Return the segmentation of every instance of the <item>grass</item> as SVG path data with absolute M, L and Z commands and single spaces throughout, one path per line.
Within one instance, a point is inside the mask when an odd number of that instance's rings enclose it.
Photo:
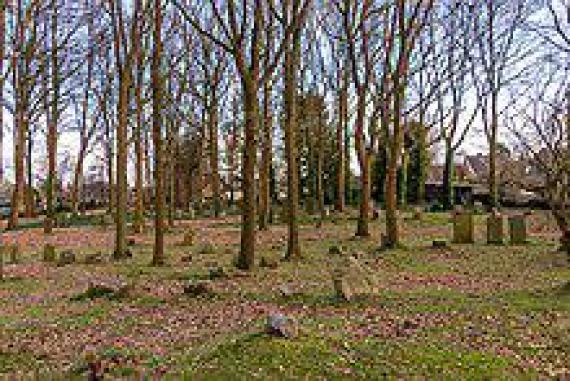
M 451 245 L 448 250 L 432 249 L 430 241 L 450 235 L 449 213 L 426 213 L 422 221 L 404 221 L 403 248 L 378 252 L 382 220 L 371 223 L 371 239 L 353 239 L 355 223 L 347 218 L 328 220 L 320 232 L 313 228 L 314 217 L 304 216 L 301 230 L 303 258 L 300 262 L 282 262 L 277 269 L 256 269 L 246 276 L 233 271 L 231 264 L 240 241 L 235 234 L 236 219 L 209 221 L 197 229 L 200 220 L 194 220 L 168 234 L 167 266 L 150 268 L 151 245 L 135 246 L 133 259 L 92 266 L 78 264 L 35 274 L 19 273 L 0 283 L 0 377 L 29 369 L 66 368 L 66 364 L 82 364 L 83 349 L 92 346 L 110 378 L 128 377 L 143 372 L 150 378 L 171 375 L 172 379 L 207 380 L 230 379 L 328 379 L 531 379 L 563 375 L 570 336 L 570 294 L 567 282 L 570 277 L 566 254 L 557 253 L 551 237 L 534 234 L 528 246 L 489 246 L 484 243 L 484 216 L 476 216 L 476 245 Z M 332 245 L 343 245 L 349 253 L 358 253 L 377 275 L 380 291 L 376 296 L 359 297 L 347 304 L 333 295 L 331 273 L 340 260 L 327 252 Z M 297 317 L 302 334 L 294 340 L 276 339 L 264 334 L 265 315 L 276 311 Z M 132 284 L 133 293 L 119 299 L 97 291 L 85 294 L 85 282 L 92 277 L 117 278 Z M 194 298 L 182 294 L 185 283 L 209 279 L 209 269 L 217 265 L 228 270 L 228 275 L 212 281 L 214 297 Z M 283 250 L 272 249 L 285 232 L 283 225 L 261 234 L 256 256 L 276 257 Z M 190 226 L 198 232 L 194 247 L 179 247 L 180 233 Z M 277 286 L 287 284 L 296 292 L 290 296 L 281 296 Z M 22 267 L 39 261 L 25 251 Z M 218 250 L 201 250 L 211 239 Z M 93 248 L 76 247 L 75 253 L 92 252 Z M 191 252 L 193 261 L 187 263 L 180 260 Z M 139 238 L 151 242 L 150 232 Z M 112 253 L 111 248 L 100 247 L 102 253 Z M 62 337 L 73 341 L 62 346 Z M 39 348 L 52 347 L 48 353 Z

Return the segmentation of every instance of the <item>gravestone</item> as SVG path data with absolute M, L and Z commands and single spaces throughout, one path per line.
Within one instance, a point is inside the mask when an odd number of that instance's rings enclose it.
M 16 244 L 10 246 L 9 256 L 11 265 L 12 264 L 16 264 L 19 263 L 19 249 L 18 245 L 14 245 Z
M 299 329 L 297 320 L 291 317 L 288 317 L 281 314 L 272 314 L 267 317 L 266 330 L 269 335 L 285 338 L 292 339 L 297 337 L 299 333 Z
M 336 296 L 346 301 L 351 301 L 355 296 L 370 295 L 378 292 L 377 280 L 372 270 L 355 258 L 351 256 L 345 256 L 338 267 L 333 271 L 333 284 Z
M 453 242 L 459 244 L 470 244 L 474 243 L 474 222 L 473 213 L 469 211 L 459 210 L 454 213 L 453 228 Z
M 188 230 L 184 235 L 182 245 L 185 246 L 192 246 L 193 244 L 195 234 L 193 230 Z
M 59 254 L 57 266 L 64 266 L 72 264 L 76 262 L 76 257 L 74 253 L 70 250 L 64 250 Z
M 509 217 L 509 221 L 510 241 L 512 245 L 523 245 L 527 243 L 526 217 L 523 215 L 517 215 Z
M 504 219 L 502 215 L 497 211 L 493 211 L 487 218 L 487 243 L 493 245 L 500 245 L 504 243 Z
M 56 258 L 55 246 L 54 248 L 54 246 L 50 244 L 46 244 L 44 247 L 43 256 L 43 261 L 46 262 L 54 262 Z

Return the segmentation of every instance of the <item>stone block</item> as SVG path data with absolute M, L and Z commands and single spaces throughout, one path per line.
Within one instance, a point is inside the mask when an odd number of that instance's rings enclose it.
M 493 245 L 500 245 L 504 243 L 504 219 L 502 215 L 498 213 L 493 213 L 488 216 L 487 221 L 487 243 Z
M 510 243 L 513 245 L 522 245 L 527 243 L 527 230 L 526 217 L 523 215 L 517 215 L 509 217 L 509 221 Z
M 453 225 L 453 242 L 459 244 L 470 244 L 474 243 L 474 218 L 472 213 L 468 211 L 459 211 L 454 214 Z

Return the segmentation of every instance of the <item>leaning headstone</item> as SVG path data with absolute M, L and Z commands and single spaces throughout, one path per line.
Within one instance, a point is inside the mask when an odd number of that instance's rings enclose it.
M 50 244 L 46 244 L 44 247 L 43 254 L 43 261 L 46 262 L 55 262 L 56 257 L 55 246 Z
M 504 219 L 502 215 L 497 211 L 493 211 L 487 218 L 487 243 L 493 245 L 500 245 L 504 243 Z
M 512 245 L 522 245 L 527 243 L 526 217 L 523 215 L 517 215 L 509 217 L 509 221 L 510 241 Z
M 453 242 L 459 244 L 470 244 L 474 243 L 474 219 L 473 214 L 469 211 L 465 211 L 459 210 L 454 213 L 453 226 Z
M 271 335 L 284 338 L 293 339 L 297 337 L 299 333 L 298 323 L 297 323 L 296 319 L 280 314 L 272 314 L 267 317 L 266 328 L 267 333 Z
M 377 281 L 372 271 L 355 258 L 351 256 L 347 256 L 333 273 L 333 284 L 337 297 L 347 301 L 351 300 L 356 296 L 376 294 L 378 291 Z

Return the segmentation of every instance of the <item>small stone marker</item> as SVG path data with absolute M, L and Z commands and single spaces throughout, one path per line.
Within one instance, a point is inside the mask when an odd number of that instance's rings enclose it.
M 299 333 L 299 329 L 297 321 L 293 318 L 280 314 L 272 314 L 267 317 L 266 330 L 269 335 L 290 339 L 293 339 L 297 337 Z
M 193 244 L 195 234 L 193 230 L 188 230 L 190 231 L 185 232 L 183 239 L 182 245 L 185 246 L 192 246 Z
M 422 221 L 423 217 L 423 209 L 420 207 L 416 207 L 414 210 L 412 217 L 413 220 L 416 221 Z
M 473 213 L 469 211 L 457 211 L 454 213 L 453 228 L 453 242 L 459 244 L 470 244 L 474 243 L 474 222 Z
M 449 243 L 445 240 L 434 240 L 432 243 L 432 247 L 437 248 L 447 248 L 448 244 Z
M 487 218 L 487 243 L 493 245 L 502 245 L 504 242 L 504 219 L 502 215 L 498 211 L 494 210 Z
M 76 259 L 75 255 L 72 251 L 68 250 L 63 250 L 59 255 L 58 262 L 58 266 L 63 266 L 75 263 Z
M 205 295 L 209 295 L 213 294 L 212 286 L 210 281 L 200 281 L 198 282 L 192 282 L 187 284 L 184 288 L 184 294 L 194 297 Z
M 509 217 L 510 241 L 512 245 L 523 245 L 527 243 L 526 217 L 523 215 L 517 215 Z
M 265 256 L 262 256 L 259 263 L 259 267 L 264 268 L 274 269 L 278 268 L 279 264 L 278 260 L 274 258 L 269 258 Z
M 329 254 L 332 255 L 344 255 L 345 251 L 342 246 L 334 245 L 329 248 Z
M 44 247 L 43 256 L 43 261 L 46 262 L 54 262 L 56 258 L 56 254 L 54 245 L 48 244 L 47 243 Z
M 90 254 L 85 257 L 84 263 L 90 265 L 101 264 L 106 262 L 105 257 L 102 253 L 98 252 L 99 253 Z
M 372 220 L 375 221 L 379 220 L 380 216 L 380 211 L 378 209 L 374 208 L 372 210 Z

